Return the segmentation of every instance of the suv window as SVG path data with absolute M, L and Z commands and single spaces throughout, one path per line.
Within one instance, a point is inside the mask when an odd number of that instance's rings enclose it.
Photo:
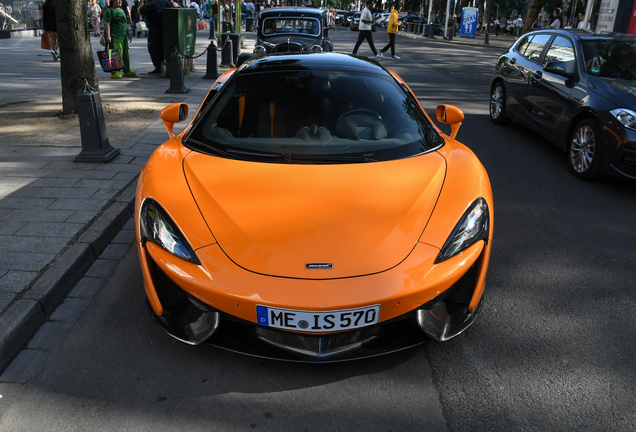
M 533 62 L 539 63 L 540 58 L 543 51 L 547 43 L 553 35 L 547 34 L 538 34 L 531 37 L 524 52 L 520 52 L 524 57 Z
M 565 72 L 568 73 L 574 73 L 575 69 L 575 51 L 572 42 L 567 38 L 561 36 L 557 36 L 550 46 L 544 60 L 543 66 L 545 66 L 548 61 L 560 61 L 564 62 L 566 67 Z

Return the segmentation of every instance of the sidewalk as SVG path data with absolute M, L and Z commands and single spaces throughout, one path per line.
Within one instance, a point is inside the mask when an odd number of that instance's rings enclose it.
M 506 48 L 510 47 L 516 40 L 514 36 L 504 35 L 495 36 L 494 34 L 489 34 L 488 46 L 484 44 L 485 33 L 478 33 L 475 38 L 461 37 L 453 37 L 452 41 L 447 41 L 440 35 L 435 35 L 435 38 L 424 37 L 410 33 L 403 32 L 399 32 L 396 34 L 415 39 L 423 39 L 429 41 L 437 41 L 445 43 L 467 44 L 480 45 L 485 47 Z
M 7 142 L 5 132 L 0 137 L 0 371 L 4 370 L 106 248 L 109 243 L 132 216 L 137 177 L 143 165 L 155 148 L 169 138 L 157 111 L 150 116 L 151 120 L 129 135 L 128 141 L 120 145 L 110 144 L 120 149 L 121 154 L 109 163 L 77 163 L 72 160 L 81 152 L 81 141 L 59 140 L 45 144 Z M 40 38 L 0 39 L 0 106 L 5 108 L 23 101 L 61 100 L 59 62 L 53 62 L 49 52 L 40 49 Z M 128 99 L 165 101 L 170 79 L 146 75 L 152 69 L 145 38 L 134 38 L 131 48 L 131 61 L 138 77 L 112 80 L 98 68 L 101 100 L 121 97 L 125 104 Z M 207 53 L 195 60 L 195 71 L 185 76 L 185 86 L 190 92 L 178 97 L 189 105 L 191 117 L 214 81 L 202 78 L 206 73 Z M 195 55 L 201 54 L 209 45 L 209 29 L 198 31 Z M 245 33 L 245 49 L 251 51 L 254 37 L 252 33 Z M 91 37 L 93 52 L 101 48 L 96 37 Z M 31 137 L 39 133 L 34 127 Z M 221 59 L 220 51 L 217 55 L 217 64 Z M 76 119 L 72 124 L 80 129 Z

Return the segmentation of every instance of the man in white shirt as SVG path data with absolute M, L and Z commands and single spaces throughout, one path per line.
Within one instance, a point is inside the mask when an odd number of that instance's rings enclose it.
M 362 42 L 366 39 L 373 53 L 376 57 L 378 59 L 383 57 L 382 53 L 377 51 L 374 45 L 372 33 L 372 25 L 374 22 L 372 15 L 369 8 L 373 5 L 371 0 L 366 0 L 366 5 L 362 12 L 360 17 L 359 30 L 359 36 L 357 41 L 353 50 L 353 55 L 357 54 L 357 52 Z
M 551 24 L 546 28 L 550 28 L 555 29 L 561 28 L 562 23 L 561 22 L 561 9 L 559 8 L 555 8 L 553 12 L 554 19 Z
M 520 14 L 518 17 L 515 21 L 515 26 L 514 30 L 515 34 L 515 38 L 518 38 L 521 34 L 523 27 L 523 21 Z
M 579 11 L 578 16 L 579 21 L 577 27 L 579 29 L 583 29 L 585 28 L 584 23 L 585 18 L 585 14 L 584 12 L 580 12 Z M 589 22 L 588 25 L 587 27 L 589 27 Z

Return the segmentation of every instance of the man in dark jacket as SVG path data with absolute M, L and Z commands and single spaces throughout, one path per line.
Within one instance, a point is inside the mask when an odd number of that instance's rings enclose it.
M 164 58 L 163 47 L 163 30 L 162 26 L 163 22 L 162 13 L 163 9 L 169 7 L 173 7 L 173 2 L 168 0 L 143 0 L 139 13 L 146 17 L 146 21 L 148 28 L 148 51 L 155 69 L 148 73 L 152 75 L 157 74 L 161 74 L 162 64 Z

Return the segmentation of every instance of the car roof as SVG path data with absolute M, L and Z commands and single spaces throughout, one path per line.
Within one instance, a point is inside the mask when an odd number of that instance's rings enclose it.
M 568 35 L 577 39 L 584 40 L 604 40 L 611 39 L 628 41 L 636 43 L 636 36 L 628 34 L 615 32 L 597 34 L 585 29 L 539 29 L 527 34 L 539 34 L 544 33 Z
M 271 16 L 285 15 L 290 16 L 298 16 L 303 15 L 309 17 L 320 18 L 325 12 L 322 10 L 314 8 L 300 7 L 282 7 L 278 8 L 270 8 L 260 12 L 260 16 L 264 18 Z
M 293 54 L 287 53 L 277 54 L 273 54 L 257 59 L 245 62 L 236 73 L 242 74 L 277 71 L 294 70 L 330 70 L 360 72 L 365 72 L 383 75 L 390 76 L 389 72 L 373 60 L 363 57 L 359 57 L 347 54 L 330 52 L 332 53 L 303 53 Z

